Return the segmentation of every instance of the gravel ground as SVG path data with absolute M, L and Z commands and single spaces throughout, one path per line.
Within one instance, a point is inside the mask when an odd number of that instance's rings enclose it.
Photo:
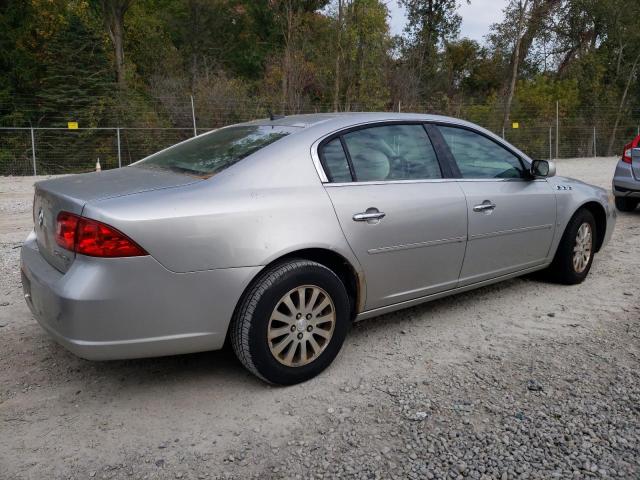
M 270 388 L 244 371 L 229 349 L 217 352 L 136 361 L 90 362 L 76 358 L 51 341 L 31 317 L 21 295 L 17 249 L 31 227 L 32 178 L 0 178 L 0 478 L 261 478 L 501 478 L 640 478 L 640 304 L 638 300 L 640 212 L 619 215 L 617 228 L 609 245 L 597 255 L 589 278 L 582 285 L 569 287 L 548 284 L 531 277 L 517 279 L 356 324 L 334 364 L 317 379 L 289 388 Z M 560 160 L 557 172 L 609 188 L 616 159 L 611 158 Z

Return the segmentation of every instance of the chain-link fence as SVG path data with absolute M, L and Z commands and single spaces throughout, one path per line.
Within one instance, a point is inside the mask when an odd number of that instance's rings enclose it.
M 215 104 L 194 102 L 192 97 L 158 99 L 164 106 L 162 111 L 135 113 L 132 117 L 143 118 L 146 126 L 120 126 L 88 127 L 90 120 L 81 120 L 78 128 L 64 128 L 63 118 L 47 119 L 49 123 L 59 126 L 0 126 L 0 175 L 41 175 L 93 171 L 99 159 L 102 169 L 108 169 L 128 165 L 152 153 L 200 133 L 229 124 L 267 116 L 271 109 L 263 103 L 231 102 Z M 501 109 L 483 105 L 460 104 L 444 108 L 422 105 L 408 106 L 396 105 L 388 110 L 445 114 L 472 121 L 498 134 L 534 158 L 557 158 L 599 156 L 621 153 L 622 147 L 640 132 L 639 112 L 631 110 L 618 117 L 618 126 L 614 129 L 617 110 L 613 107 L 603 107 L 580 111 L 568 111 L 561 109 L 559 104 L 551 105 L 542 113 L 537 109 L 515 108 L 507 124 L 509 128 L 503 128 L 504 116 Z M 306 113 L 329 112 L 334 109 L 329 105 L 318 104 L 303 106 L 290 113 Z M 369 111 L 366 105 L 350 105 L 349 111 Z M 117 117 L 103 116 L 103 121 L 118 122 Z M 272 110 L 280 114 L 285 109 L 281 108 Z
M 0 127 L 0 175 L 41 175 L 88 172 L 94 170 L 98 161 L 104 170 L 128 165 L 157 151 L 184 140 L 194 135 L 193 128 L 84 128 L 72 129 L 39 127 L 33 128 L 14 128 Z M 205 133 L 203 128 L 197 133 Z

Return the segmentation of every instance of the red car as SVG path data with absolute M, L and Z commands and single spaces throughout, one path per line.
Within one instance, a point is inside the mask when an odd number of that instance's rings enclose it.
M 622 156 L 617 165 L 613 180 L 613 193 L 615 197 L 615 204 L 619 211 L 628 212 L 634 211 L 640 203 L 640 134 L 628 144 L 624 146 Z

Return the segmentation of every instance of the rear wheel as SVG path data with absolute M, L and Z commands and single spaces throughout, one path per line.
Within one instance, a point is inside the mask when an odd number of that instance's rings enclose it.
M 257 376 L 271 383 L 286 385 L 302 382 L 315 376 L 331 363 L 341 348 L 350 323 L 350 306 L 346 289 L 337 275 L 326 267 L 315 262 L 299 259 L 279 264 L 263 272 L 245 294 L 234 316 L 230 332 L 232 346 L 237 356 L 246 368 Z
M 632 198 L 620 197 L 615 197 L 615 204 L 617 209 L 622 212 L 629 212 L 634 211 L 640 202 L 640 200 Z
M 549 269 L 549 275 L 550 279 L 569 285 L 581 283 L 589 273 L 593 260 L 595 249 L 596 227 L 595 220 L 590 211 L 581 208 L 572 218 L 566 228 L 552 264 Z

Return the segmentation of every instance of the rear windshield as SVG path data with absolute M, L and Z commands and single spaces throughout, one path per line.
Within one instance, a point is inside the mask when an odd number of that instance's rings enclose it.
M 137 167 L 168 170 L 188 174 L 208 177 L 219 172 L 272 143 L 295 131 L 296 127 L 272 126 L 239 126 L 224 128 L 202 135 L 159 152 L 137 162 L 133 165 Z

